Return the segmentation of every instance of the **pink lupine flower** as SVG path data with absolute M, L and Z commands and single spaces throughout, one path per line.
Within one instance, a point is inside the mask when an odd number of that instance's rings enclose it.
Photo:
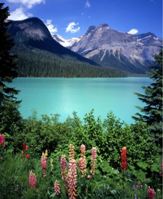
M 75 156 L 74 145 L 70 144 L 69 147 L 69 161 L 71 159 L 75 159 Z
M 41 160 L 41 165 L 44 178 L 46 176 L 47 162 L 47 154 L 46 153 L 42 153 Z
M 5 135 L 4 134 L 0 134 L 0 145 L 4 145 L 5 143 Z
M 59 195 L 61 193 L 60 186 L 60 185 L 57 180 L 55 180 L 54 185 L 54 191 L 56 195 Z
M 67 181 L 68 193 L 69 199 L 76 199 L 77 195 L 77 188 L 76 190 L 77 182 L 77 176 L 76 163 L 75 159 L 71 159 L 69 163 L 69 167 L 67 177 Z
M 46 158 L 47 156 L 48 158 L 48 150 L 46 149 L 44 154 Z
M 36 188 L 37 182 L 36 176 L 35 173 L 34 174 L 31 170 L 29 173 L 29 180 L 28 178 L 29 186 L 32 188 Z
M 44 178 L 46 176 L 47 162 L 46 158 L 44 156 L 42 159 L 41 157 L 41 163 L 42 171 Z
M 46 171 L 47 167 L 47 158 L 45 157 L 41 157 L 41 165 L 42 169 L 45 169 Z
M 81 156 L 78 162 L 78 165 L 80 170 L 83 176 L 84 175 L 86 174 L 86 163 L 87 165 L 86 161 L 86 157 L 84 155 L 82 158 Z
M 91 149 L 91 153 L 92 159 L 96 159 L 97 155 L 97 152 L 96 147 L 94 147 Z
M 67 164 L 65 155 L 62 155 L 60 159 L 60 162 L 61 174 L 63 180 L 66 181 L 67 169 Z
M 83 143 L 80 147 L 80 149 L 81 155 L 85 155 L 86 149 L 86 147 Z
M 86 174 L 86 164 L 87 164 L 85 155 L 86 149 L 85 145 L 83 143 L 80 147 L 80 153 L 81 151 L 80 156 L 81 156 L 78 162 L 78 165 L 80 170 L 83 176 L 84 175 Z
M 155 198 L 155 194 L 156 194 L 154 190 L 154 189 L 149 186 L 147 191 L 148 195 L 148 199 L 154 199 Z
M 91 171 L 90 171 L 93 176 L 95 173 L 96 166 L 96 162 L 97 152 L 96 147 L 93 147 L 91 150 Z

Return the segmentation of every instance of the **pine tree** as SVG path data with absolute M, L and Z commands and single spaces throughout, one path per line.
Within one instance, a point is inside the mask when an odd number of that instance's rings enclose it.
M 16 102 L 15 94 L 17 94 L 17 90 L 8 86 L 7 84 L 13 80 L 17 75 L 16 70 L 15 57 L 11 52 L 11 50 L 13 46 L 13 42 L 10 38 L 7 32 L 7 29 L 9 22 L 7 22 L 7 19 L 9 15 L 8 7 L 4 7 L 4 3 L 0 3 L 0 108 L 7 101 L 11 101 Z
M 152 69 L 150 73 L 150 77 L 153 81 L 150 85 L 144 88 L 145 92 L 145 94 L 143 94 L 137 93 L 138 98 L 143 102 L 145 103 L 145 106 L 142 108 L 139 107 L 140 113 L 137 113 L 133 118 L 138 121 L 142 121 L 146 123 L 147 123 L 148 126 L 150 131 L 154 137 L 156 142 L 156 143 L 161 145 L 162 141 L 162 134 L 163 118 L 162 114 L 163 108 L 163 102 L 162 95 L 163 91 L 162 84 L 163 74 L 162 76 L 163 56 L 163 50 L 161 50 L 159 54 L 155 56 L 156 66 L 152 68 Z
M 12 135 L 17 132 L 21 125 L 21 117 L 18 108 L 19 101 L 17 101 L 16 94 L 19 92 L 8 84 L 17 76 L 15 60 L 15 56 L 12 54 L 11 50 L 13 46 L 13 42 L 10 38 L 7 32 L 7 29 L 9 22 L 7 22 L 7 19 L 9 15 L 8 7 L 4 7 L 4 3 L 0 3 L 0 132 L 3 133 L 7 132 L 8 133 Z

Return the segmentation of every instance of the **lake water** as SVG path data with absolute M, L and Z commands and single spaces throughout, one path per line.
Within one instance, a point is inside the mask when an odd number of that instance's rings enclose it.
M 136 106 L 143 106 L 142 102 L 139 100 L 135 94 L 135 92 L 143 92 L 142 86 L 146 86 L 150 84 L 151 80 L 145 77 L 129 77 L 125 78 L 18 78 L 14 80 L 13 84 L 15 88 L 21 91 L 18 96 L 19 99 L 22 100 L 20 107 L 20 111 L 25 118 L 32 115 L 32 113 L 36 111 L 39 116 L 43 114 L 59 114 L 61 122 L 69 116 L 75 111 L 82 119 L 85 114 L 89 112 L 93 109 L 96 116 L 100 116 L 102 119 L 106 118 L 107 113 L 111 111 L 119 118 L 124 121 L 128 123 L 133 122 L 132 117 L 137 111 Z

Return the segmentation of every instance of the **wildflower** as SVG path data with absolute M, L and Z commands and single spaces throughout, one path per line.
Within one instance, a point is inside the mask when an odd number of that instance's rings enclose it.
M 54 185 L 54 191 L 56 195 L 59 195 L 61 191 L 60 190 L 60 185 L 57 180 L 55 180 Z
M 91 150 L 91 174 L 94 175 L 95 173 L 96 166 L 96 162 L 97 152 L 96 147 L 93 147 Z
M 22 145 L 23 151 L 27 151 L 28 149 L 28 144 L 27 146 L 24 142 Z
M 148 195 L 148 198 L 150 199 L 154 199 L 155 198 L 155 194 L 156 194 L 153 188 L 149 188 L 151 187 L 149 186 L 147 191 Z
M 22 145 L 22 155 L 25 157 L 27 158 L 25 159 L 29 159 L 30 158 L 30 154 L 27 153 L 28 149 L 29 149 L 28 144 L 27 146 L 24 142 Z
M 42 169 L 46 169 L 47 167 L 47 161 L 46 157 L 41 157 L 41 165 Z
M 44 154 L 47 158 L 48 156 L 48 150 L 46 149 Z
M 121 166 L 122 170 L 126 170 L 127 168 L 127 148 L 124 146 L 121 150 Z
M 28 178 L 30 188 L 36 188 L 37 182 L 36 176 L 35 173 L 34 174 L 31 170 L 29 173 L 29 180 Z
M 69 160 L 74 159 L 75 159 L 75 156 L 74 145 L 70 144 L 69 147 Z
M 44 157 L 47 158 L 48 156 L 48 152 L 46 148 L 45 152 L 42 152 L 42 156 L 40 157 Z
M 87 179 L 92 179 L 92 177 L 93 176 L 89 175 L 88 174 Z
M 96 159 L 97 156 L 96 147 L 94 147 L 91 149 L 92 159 Z
M 77 193 L 75 192 L 77 192 L 76 188 L 77 184 L 77 176 L 76 163 L 75 159 L 71 159 L 69 163 L 69 167 L 67 176 L 67 180 L 68 192 L 69 199 L 76 199 L 77 195 Z
M 46 176 L 47 162 L 47 157 L 45 153 L 42 153 L 41 160 L 41 165 L 44 178 Z
M 30 154 L 26 154 L 25 158 L 26 156 L 26 159 L 30 159 Z
M 0 134 L 0 145 L 4 145 L 5 143 L 5 135 L 4 134 Z
M 86 161 L 85 152 L 86 152 L 86 148 L 84 144 L 83 143 L 80 147 L 80 152 L 81 152 L 80 156 L 81 156 L 78 162 L 78 165 L 80 170 L 83 176 L 84 175 L 86 174 L 86 163 L 87 165 Z
M 78 162 L 78 165 L 80 170 L 83 176 L 84 175 L 86 174 L 86 158 L 84 155 L 82 158 L 81 156 Z
M 67 169 L 67 164 L 66 160 L 65 155 L 62 155 L 60 159 L 60 162 L 61 174 L 63 180 L 66 181 Z
M 83 143 L 80 147 L 81 156 L 84 155 L 85 155 L 86 149 L 85 145 Z

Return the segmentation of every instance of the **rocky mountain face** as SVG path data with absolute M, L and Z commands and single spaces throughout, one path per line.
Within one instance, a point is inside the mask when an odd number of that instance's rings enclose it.
M 55 54 L 58 55 L 69 56 L 74 59 L 91 64 L 93 64 L 98 65 L 92 61 L 86 58 L 85 58 L 78 54 L 66 48 L 65 48 L 53 39 L 49 31 L 45 25 L 39 18 L 36 18 L 32 17 L 34 18 L 29 18 L 25 20 L 21 21 L 14 21 L 10 22 L 9 28 L 8 30 L 9 32 L 12 36 L 17 46 L 19 45 L 23 46 L 36 48 L 41 50 L 45 50 Z
M 130 73 L 145 73 L 154 62 L 154 55 L 158 53 L 163 42 L 154 34 L 149 32 L 144 34 L 134 35 L 117 31 L 113 29 L 106 24 L 103 24 L 96 27 L 94 26 L 89 27 L 86 33 L 79 41 L 75 43 L 71 46 L 69 48 L 75 52 L 79 53 L 79 54 L 96 62 L 103 66 L 110 67 L 121 70 L 126 71 Z
M 114 70 L 102 67 L 98 64 L 93 61 L 86 58 L 74 52 L 69 49 L 64 47 L 54 40 L 49 31 L 45 25 L 40 19 L 36 18 L 29 18 L 22 21 L 9 21 L 8 32 L 14 41 L 15 45 L 13 49 L 13 53 L 17 55 L 17 61 L 19 76 L 25 76 L 62 77 L 95 77 L 99 76 L 100 77 L 120 76 L 124 75 L 124 73 Z
M 145 34 L 133 35 L 127 33 L 119 32 L 113 29 L 106 24 L 103 24 L 96 27 L 94 26 L 89 27 L 87 32 L 81 38 L 74 38 L 67 40 L 58 35 L 52 37 L 49 31 L 43 22 L 37 18 L 31 18 L 21 21 L 11 21 L 8 30 L 16 44 L 14 50 L 18 56 L 21 74 L 24 75 L 24 71 L 28 71 L 25 75 L 32 74 L 38 71 L 38 75 L 43 74 L 49 75 L 53 74 L 58 70 L 57 76 L 65 70 L 67 75 L 70 69 L 72 70 L 71 74 L 82 76 L 87 67 L 88 74 L 90 70 L 89 66 L 98 66 L 96 67 L 104 66 L 105 68 L 101 67 L 102 75 L 103 77 L 105 72 L 108 73 L 107 67 L 109 70 L 109 77 L 113 74 L 118 74 L 117 71 L 121 71 L 129 73 L 145 73 L 154 62 L 154 55 L 158 53 L 162 45 L 162 41 L 157 36 L 150 32 Z M 96 68 L 94 74 L 95 77 L 99 68 Z M 44 73 L 40 71 L 44 69 Z M 67 49 L 63 46 L 69 47 Z M 81 71 L 79 75 L 78 71 Z

